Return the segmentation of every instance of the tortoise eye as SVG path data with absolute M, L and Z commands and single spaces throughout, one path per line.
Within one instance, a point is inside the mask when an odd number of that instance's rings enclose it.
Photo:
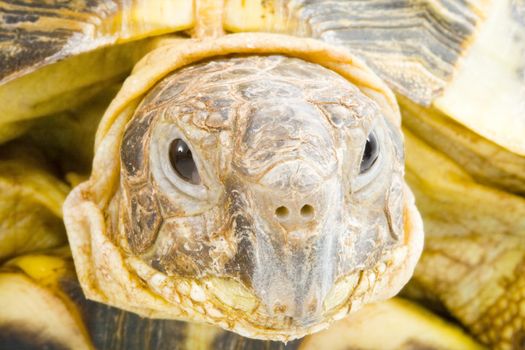
M 372 131 L 368 136 L 360 165 L 360 174 L 367 172 L 374 164 L 378 158 L 379 154 L 379 146 L 375 135 Z
M 200 183 L 200 177 L 194 160 L 190 149 L 186 143 L 181 139 L 176 139 L 171 142 L 169 149 L 169 156 L 170 162 L 172 167 L 179 176 L 183 179 L 188 182 L 196 185 Z

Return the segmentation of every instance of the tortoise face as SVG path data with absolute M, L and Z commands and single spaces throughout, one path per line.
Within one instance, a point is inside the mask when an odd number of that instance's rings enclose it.
M 204 280 L 210 293 L 218 297 L 214 305 L 223 311 L 242 310 L 235 315 L 278 330 L 317 324 L 340 308 L 365 299 L 374 287 L 374 282 L 388 272 L 388 253 L 403 242 L 403 152 L 400 132 L 383 117 L 378 107 L 352 84 L 332 71 L 298 59 L 279 56 L 248 56 L 221 59 L 186 67 L 165 78 L 143 100 L 126 129 L 121 148 L 120 220 L 116 232 L 121 232 L 120 246 L 167 276 Z

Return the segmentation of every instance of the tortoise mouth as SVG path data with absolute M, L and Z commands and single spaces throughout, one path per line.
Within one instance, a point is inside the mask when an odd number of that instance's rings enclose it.
M 379 261 L 372 267 L 353 271 L 339 278 L 333 283 L 325 296 L 318 303 L 318 310 L 309 311 L 306 303 L 305 312 L 291 316 L 287 312 L 286 307 L 274 307 L 270 309 L 267 304 L 253 293 L 248 291 L 241 282 L 230 280 L 227 284 L 230 289 L 210 289 L 210 292 L 216 296 L 215 306 L 231 316 L 237 323 L 241 320 L 257 330 L 265 339 L 272 333 L 272 337 L 281 336 L 287 337 L 294 335 L 310 333 L 326 328 L 331 322 L 343 318 L 350 312 L 356 311 L 363 305 L 367 303 L 388 273 L 387 266 L 393 266 L 395 257 L 406 248 L 398 247 L 388 254 L 386 260 Z M 233 291 L 244 290 L 247 294 L 235 296 Z M 221 283 L 215 277 L 215 287 L 219 287 Z M 240 299 L 244 301 L 236 304 Z M 218 279 L 224 281 L 228 279 Z M 225 297 L 226 293 L 230 297 Z
M 401 246 L 384 253 L 385 258 L 368 268 L 355 270 L 340 277 L 332 284 L 324 297 L 316 304 L 317 312 L 304 308 L 305 312 L 293 315 L 287 314 L 288 309 L 284 305 L 269 307 L 268 302 L 263 301 L 252 289 L 239 280 L 229 277 L 205 276 L 198 280 L 177 276 L 167 276 L 156 271 L 139 259 L 131 258 L 128 261 L 140 279 L 147 283 L 150 290 L 175 306 L 180 307 L 196 320 L 201 312 L 208 321 L 227 329 L 234 329 L 238 333 L 253 338 L 283 340 L 293 339 L 328 327 L 331 322 L 338 320 L 355 311 L 368 302 L 388 277 L 389 272 L 387 267 L 395 267 L 400 263 L 399 256 L 406 254 L 406 247 Z

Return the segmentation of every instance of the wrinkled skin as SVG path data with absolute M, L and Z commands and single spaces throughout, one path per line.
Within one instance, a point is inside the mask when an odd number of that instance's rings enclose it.
M 189 276 L 196 278 L 214 276 L 241 282 L 260 302 L 257 313 L 278 328 L 288 325 L 305 326 L 319 321 L 336 305 L 327 297 L 338 282 L 351 276 L 352 281 L 342 293 L 351 300 L 363 270 L 379 278 L 386 268 L 385 253 L 400 245 L 403 237 L 403 162 L 402 135 L 382 115 L 376 104 L 345 79 L 320 66 L 297 59 L 280 56 L 249 56 L 214 60 L 184 68 L 163 79 L 144 99 L 127 127 L 121 147 L 121 185 L 118 197 L 119 215 L 113 218 L 111 238 L 155 269 L 171 276 Z M 177 174 L 169 157 L 170 144 L 177 139 L 185 140 L 191 151 L 200 179 L 193 184 Z M 377 141 L 380 155 L 367 171 L 359 171 L 367 139 L 372 132 Z

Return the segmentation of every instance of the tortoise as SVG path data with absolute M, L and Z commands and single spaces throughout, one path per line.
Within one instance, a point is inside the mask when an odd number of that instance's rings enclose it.
M 480 348 L 478 344 L 454 326 L 402 299 L 367 305 L 394 297 L 417 270 L 402 294 L 461 325 L 480 342 L 492 348 L 525 348 L 524 303 L 525 159 L 523 110 L 525 34 L 522 1 L 289 1 L 158 1 L 146 3 L 106 1 L 6 2 L 2 4 L 1 84 L 2 222 L 6 223 L 0 232 L 2 315 L 2 342 L 7 346 L 83 348 L 285 346 L 268 340 L 292 341 L 286 347 L 427 348 Z M 426 249 L 417 267 L 424 233 L 412 192 L 426 227 Z M 234 333 L 207 326 L 140 317 L 209 323 Z M 65 244 L 61 204 L 70 248 L 55 248 Z M 34 316 L 27 304 L 42 311 L 43 319 Z M 395 323 L 405 321 L 409 329 L 398 330 Z M 405 175 L 403 141 L 407 150 Z M 490 77 L 480 82 L 480 71 Z M 502 27 L 513 36 L 501 36 Z

